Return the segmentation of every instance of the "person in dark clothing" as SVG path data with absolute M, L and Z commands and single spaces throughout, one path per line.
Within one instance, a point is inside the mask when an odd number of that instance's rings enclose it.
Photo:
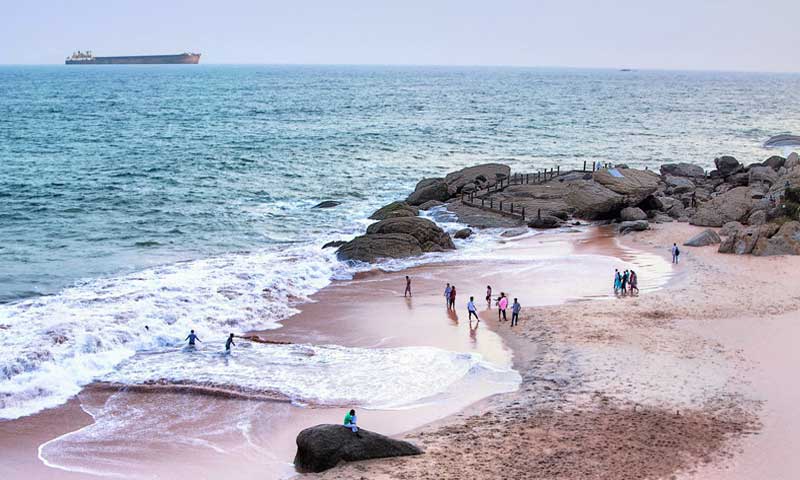
M 625 270 L 622 276 L 621 291 L 623 295 L 627 293 L 627 286 L 629 278 L 629 271 Z
M 231 348 L 231 346 L 235 346 L 235 344 L 233 340 L 235 335 L 231 332 L 226 342 L 225 347 L 226 352 L 230 352 Z
M 191 330 L 189 335 L 184 339 L 189 341 L 189 346 L 195 346 L 195 342 L 197 341 L 201 341 L 197 335 L 196 335 L 194 330 Z
M 411 281 L 409 276 L 405 276 L 406 281 L 406 285 L 404 293 L 404 297 L 409 296 L 407 297 L 411 297 Z
M 514 298 L 514 302 L 512 305 L 512 314 L 511 327 L 518 325 L 519 315 L 519 314 L 521 310 L 521 306 L 517 298 Z
M 451 309 L 455 309 L 456 291 L 456 287 L 454 284 L 451 289 L 450 296 L 450 303 L 449 305 Z

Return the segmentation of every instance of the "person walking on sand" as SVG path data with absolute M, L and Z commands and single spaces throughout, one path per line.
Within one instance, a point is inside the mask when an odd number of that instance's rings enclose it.
M 234 339 L 234 335 L 235 334 L 231 333 L 226 341 L 225 347 L 226 353 L 230 353 L 231 349 L 231 346 L 235 346 Z
M 469 320 L 471 322 L 473 314 L 478 321 L 480 320 L 477 314 L 477 310 L 475 305 L 474 302 L 474 297 L 470 297 L 470 299 L 467 305 Z
M 508 299 L 505 294 L 506 293 L 501 292 L 501 295 L 498 301 L 498 309 L 499 307 L 498 316 L 498 320 L 499 322 L 502 316 L 502 320 L 506 321 L 507 319 L 506 314 L 506 310 L 508 306 Z
M 355 410 L 351 409 L 344 417 L 344 423 L 343 423 L 345 427 L 350 428 L 353 433 L 358 433 L 357 419 Z
M 194 330 L 193 329 L 189 332 L 191 333 L 186 337 L 185 341 L 188 340 L 189 342 L 189 346 L 196 346 L 195 342 L 197 341 L 201 341 L 197 335 L 196 335 Z
M 679 260 L 680 251 L 676 243 L 673 243 L 673 245 L 671 249 L 672 255 L 672 263 L 677 264 L 678 264 Z
M 634 291 L 637 295 L 639 293 L 638 284 L 638 277 L 635 271 L 631 270 L 630 273 L 630 278 L 629 282 L 630 286 L 630 292 L 632 296 L 634 293 Z
M 409 296 L 407 297 L 411 297 L 411 282 L 410 277 L 406 275 L 405 277 L 406 281 L 406 285 L 404 293 L 404 297 Z
M 627 286 L 629 278 L 629 274 L 628 270 L 625 270 L 622 276 L 621 282 L 621 286 L 620 291 L 624 296 L 627 292 Z
M 614 282 L 614 293 L 616 294 L 618 293 L 621 286 L 621 276 L 618 270 L 619 269 L 615 269 Z
M 490 285 L 487 285 L 486 300 L 488 309 L 492 309 L 491 308 L 492 289 Z
M 512 314 L 511 327 L 512 327 L 518 324 L 519 316 L 519 314 L 521 310 L 521 306 L 516 297 L 512 306 Z
M 444 295 L 446 304 L 446 306 L 449 310 L 450 304 L 450 296 L 452 288 L 451 287 L 449 283 L 447 283 L 444 291 Z
M 449 303 L 449 308 L 451 309 L 455 309 L 456 291 L 456 287 L 457 286 L 453 285 L 450 292 Z

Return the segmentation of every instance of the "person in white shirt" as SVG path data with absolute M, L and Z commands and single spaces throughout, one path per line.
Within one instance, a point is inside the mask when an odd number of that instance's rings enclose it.
M 479 318 L 477 314 L 477 310 L 474 303 L 474 297 L 470 297 L 470 299 L 467 305 L 469 316 L 469 320 L 471 321 L 473 314 L 478 321 L 480 319 Z

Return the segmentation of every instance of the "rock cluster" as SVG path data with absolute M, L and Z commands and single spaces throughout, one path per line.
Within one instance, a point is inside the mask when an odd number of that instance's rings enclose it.
M 359 236 L 339 247 L 336 255 L 343 260 L 355 260 L 365 262 L 373 262 L 381 258 L 401 258 L 415 256 L 428 252 L 437 252 L 454 249 L 455 247 L 449 235 L 433 222 L 425 218 L 405 216 L 396 216 L 384 219 L 369 226 L 365 235 Z

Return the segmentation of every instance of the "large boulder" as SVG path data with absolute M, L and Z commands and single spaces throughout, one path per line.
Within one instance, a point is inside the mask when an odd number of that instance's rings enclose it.
M 777 155 L 775 155 L 770 157 L 762 163 L 764 166 L 769 167 L 776 171 L 785 165 L 786 159 Z
M 341 462 L 348 462 L 382 458 L 415 455 L 423 453 L 421 449 L 411 443 L 390 438 L 361 428 L 356 434 L 343 425 L 323 424 L 301 430 L 296 439 L 297 451 L 294 461 L 295 467 L 301 472 L 321 472 L 336 466 Z
M 646 220 L 648 215 L 640 208 L 636 207 L 626 207 L 621 210 L 619 218 L 623 221 L 627 221 Z
M 451 196 L 446 183 L 440 179 L 428 179 L 422 181 L 414 192 L 407 197 L 406 203 L 417 206 L 433 200 L 443 202 L 448 200 Z
M 665 164 L 660 167 L 661 174 L 665 176 L 670 175 L 680 177 L 688 177 L 692 178 L 699 177 L 704 177 L 705 173 L 702 167 L 690 163 L 680 162 L 682 163 L 669 164 Z
M 790 170 L 799 165 L 800 165 L 800 156 L 797 152 L 793 152 L 787 156 L 784 166 L 787 170 Z
M 682 201 L 671 197 L 657 197 L 662 205 L 662 211 L 663 211 L 673 218 L 679 218 L 685 215 L 685 209 L 684 205 Z
M 767 166 L 753 166 L 749 171 L 749 184 L 751 185 L 755 183 L 763 183 L 769 185 L 771 185 L 777 181 L 778 175 L 775 170 Z
M 690 192 L 696 188 L 694 183 L 690 180 L 684 177 L 680 177 L 671 175 L 666 175 L 664 181 L 668 186 L 670 191 L 676 194 Z
M 450 236 L 432 221 L 425 218 L 417 217 L 397 217 L 386 219 L 375 223 L 367 227 L 367 236 L 379 234 L 408 234 L 415 238 L 419 243 L 423 251 L 434 251 L 454 249 L 455 247 Z
M 419 213 L 419 209 L 406 203 L 407 202 L 395 201 L 375 211 L 369 218 L 373 220 L 383 220 L 388 218 L 401 217 L 416 217 Z
M 701 226 L 720 227 L 728 222 L 735 221 L 741 222 L 746 219 L 754 205 L 749 187 L 736 187 L 698 206 L 695 213 L 690 218 L 690 224 Z
M 560 227 L 564 223 L 561 219 L 555 216 L 551 215 L 540 215 L 542 216 L 537 216 L 528 222 L 528 226 L 531 228 L 542 229 L 547 229 Z
M 623 196 L 623 202 L 629 206 L 637 205 L 643 201 L 657 190 L 659 185 L 660 177 L 656 174 L 648 170 L 626 169 L 603 169 L 596 171 L 593 175 L 593 179 L 601 185 L 618 194 Z
M 437 177 L 433 178 L 424 178 L 419 181 L 418 182 L 415 187 L 415 191 L 435 184 L 443 181 L 445 179 L 441 177 Z
M 444 180 L 451 196 L 460 193 L 462 188 L 469 183 L 474 183 L 477 188 L 484 188 L 496 184 L 500 179 L 504 179 L 510 177 L 510 167 L 506 165 L 494 163 L 489 163 L 465 168 L 458 171 L 449 173 Z
M 758 244 L 766 242 L 778 229 L 777 224 L 767 224 L 759 226 L 750 226 L 737 229 L 734 233 L 727 237 L 722 241 L 718 250 L 721 253 L 731 253 L 740 255 L 752 253 Z
M 454 238 L 459 239 L 466 239 L 470 237 L 473 233 L 472 229 L 468 228 L 464 228 L 460 229 L 454 233 Z
M 639 220 L 635 221 L 631 221 L 621 222 L 617 227 L 619 232 L 623 234 L 628 233 L 632 231 L 643 231 L 649 229 L 649 223 L 645 220 Z
M 717 170 L 721 176 L 726 177 L 733 174 L 738 173 L 743 170 L 743 167 L 739 161 L 735 158 L 731 156 L 720 156 L 722 157 L 715 158 L 714 162 Z
M 696 247 L 701 247 L 715 244 L 719 244 L 721 241 L 720 237 L 715 231 L 710 229 L 707 229 L 702 232 L 694 236 L 682 244 L 685 246 Z
M 719 232 L 719 236 L 729 237 L 727 236 L 735 235 L 738 230 L 744 228 L 743 224 L 739 222 L 734 221 L 732 222 L 728 222 L 723 225 Z
M 789 221 L 780 226 L 779 230 L 770 237 L 763 237 L 759 238 L 752 252 L 753 255 L 763 256 L 782 255 L 800 255 L 800 222 L 794 221 Z
M 569 185 L 566 197 L 566 202 L 575 212 L 575 216 L 591 220 L 596 219 L 613 218 L 624 207 L 624 197 L 621 195 L 595 182 L 589 181 L 578 181 Z
M 338 258 L 344 260 L 354 260 L 371 263 L 381 258 L 403 258 L 421 255 L 423 252 L 422 247 L 417 239 L 411 235 L 403 233 L 393 233 L 391 234 L 363 235 L 355 238 L 341 246 L 337 251 Z

